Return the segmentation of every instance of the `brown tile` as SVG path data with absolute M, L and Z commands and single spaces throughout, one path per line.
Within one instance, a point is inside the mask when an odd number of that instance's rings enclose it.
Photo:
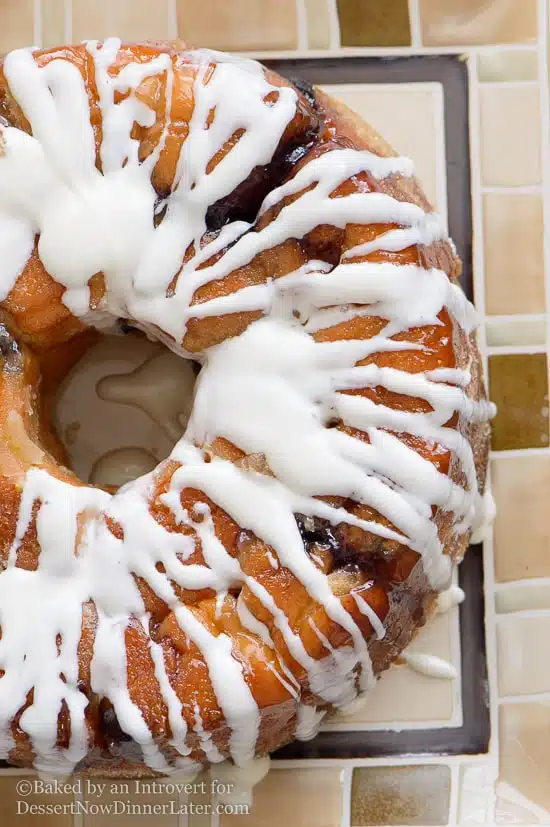
M 550 615 L 525 616 L 514 614 L 499 618 L 497 628 L 498 668 L 499 696 L 517 696 L 550 691 L 550 658 L 541 657 L 541 641 L 550 641 Z
M 378 0 L 337 0 L 341 34 L 341 45 L 346 46 L 392 46 L 409 45 L 411 41 L 408 7 L 408 0 L 386 0 L 382 3 Z
M 3 0 L 0 6 L 0 54 L 16 48 L 35 45 L 34 40 L 33 5 L 33 0 Z
M 540 447 L 547 447 L 549 440 L 548 415 L 548 372 L 546 354 L 514 354 L 512 355 L 494 355 L 489 357 L 489 371 L 490 397 L 497 404 L 498 412 L 492 423 L 492 444 L 494 450 L 501 450 Z
M 330 44 L 331 26 L 328 8 L 328 4 L 329 0 L 305 0 L 307 18 L 308 34 L 308 45 L 310 49 L 319 49 L 328 48 Z
M 351 813 L 351 827 L 360 827 L 390 825 L 422 825 L 426 827 L 433 825 L 446 825 L 448 821 L 451 781 L 449 767 L 441 765 L 426 765 L 420 766 L 365 767 L 353 770 Z
M 171 35 L 169 19 L 171 2 L 166 0 L 98 0 L 92 3 L 87 0 L 72 0 L 73 10 L 73 28 L 72 41 L 79 41 L 85 39 L 98 39 L 110 36 L 118 36 L 127 41 L 135 41 L 166 38 Z
M 538 80 L 538 56 L 536 51 L 532 50 L 526 51 L 493 50 L 479 53 L 477 63 L 479 80 L 483 82 L 524 81 Z
M 300 827 L 333 827 L 340 824 L 342 806 L 340 772 L 334 769 L 317 769 L 271 770 L 253 792 L 253 805 L 248 815 L 220 816 L 220 827 L 280 827 L 284 825 Z
M 35 776 L 1 776 L 0 781 L 0 824 L 4 827 L 71 827 L 73 820 L 71 809 L 73 794 L 57 794 L 52 791 L 39 792 L 36 785 L 41 781 Z M 18 792 L 17 784 L 23 781 L 27 783 L 26 789 Z M 53 812 L 34 810 L 30 808 L 46 808 L 49 804 Z M 33 790 L 29 795 L 28 789 Z
M 66 40 L 65 31 L 65 7 L 64 0 L 41 0 L 42 30 L 42 47 L 47 48 L 54 46 L 62 45 Z
M 486 311 L 490 314 L 507 315 L 525 313 L 540 313 L 545 311 L 544 262 L 543 242 L 544 234 L 542 197 L 537 195 L 519 194 L 506 195 L 489 193 L 483 196 L 486 298 Z
M 537 27 L 537 0 L 522 0 L 518 2 L 507 0 L 443 0 L 420 0 L 420 8 L 423 44 L 428 45 L 462 44 L 468 45 L 530 41 L 536 39 Z
M 535 703 L 524 703 L 504 704 L 500 710 L 500 728 L 499 735 L 500 757 L 500 780 L 514 788 L 519 794 L 539 807 L 550 810 L 550 739 L 547 735 L 550 731 L 550 702 Z
M 495 574 L 497 582 L 507 582 L 527 578 L 550 577 L 550 523 L 547 516 L 550 499 L 550 456 L 522 456 L 493 460 L 491 467 L 492 486 L 497 506 L 497 514 L 495 522 Z
M 535 87 L 496 87 L 489 84 L 481 87 L 480 94 L 481 163 L 482 181 L 485 186 L 522 186 L 539 184 L 541 180 L 539 90 Z
M 177 0 L 179 34 L 181 38 L 199 46 L 237 51 L 291 49 L 295 48 L 297 43 L 297 25 L 295 0 L 277 0 L 277 2 L 266 2 L 262 0 L 205 0 L 199 2 L 188 2 L 188 0 Z
M 83 827 L 118 827 L 169 827 L 178 827 L 178 816 L 179 802 L 178 795 L 154 788 L 147 781 L 96 779 L 107 786 L 100 792 L 92 793 L 84 792 L 82 797 L 89 802 L 89 814 L 83 816 Z M 97 813 L 97 806 L 95 810 L 93 805 L 99 805 L 103 808 L 103 813 Z M 86 785 L 86 778 L 82 781 Z

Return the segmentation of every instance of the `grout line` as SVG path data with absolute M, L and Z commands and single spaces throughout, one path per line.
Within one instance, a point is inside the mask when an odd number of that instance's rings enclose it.
M 419 6 L 419 0 L 408 0 L 409 21 L 411 34 L 411 46 L 414 48 L 421 48 L 422 44 L 422 39 L 421 18 Z
M 266 59 L 313 57 L 327 58 L 368 57 L 387 57 L 437 55 L 476 55 L 480 53 L 498 53 L 520 51 L 536 52 L 537 48 L 536 44 L 490 44 L 482 46 L 455 45 L 451 46 L 393 47 L 340 47 L 340 29 L 336 6 L 336 0 L 327 0 L 331 27 L 331 45 L 329 49 L 316 49 L 302 53 L 298 50 L 265 50 L 235 51 L 234 54 L 259 60 Z M 337 32 L 338 38 L 333 37 Z
M 353 768 L 348 767 L 341 769 L 341 775 L 342 805 L 342 810 L 341 827 L 350 827 L 351 821 L 351 802 L 352 786 Z
M 64 0 L 64 38 L 66 43 L 71 43 L 73 38 L 72 34 L 73 24 L 73 5 L 72 0 Z
M 541 344 L 525 345 L 499 345 L 487 346 L 487 355 L 532 355 L 544 353 L 547 353 L 548 348 L 546 343 Z
M 329 48 L 330 49 L 319 53 L 322 55 L 336 51 L 337 54 L 340 54 L 341 34 L 337 4 L 337 0 L 325 0 L 327 7 L 329 23 Z
M 537 456 L 550 456 L 550 447 L 541 447 L 539 448 L 530 448 L 512 449 L 497 451 L 493 449 L 490 453 L 490 457 L 492 460 L 499 459 L 513 459 Z
M 41 48 L 43 44 L 42 10 L 42 0 L 33 0 L 33 46 Z
M 169 0 L 168 9 L 168 37 L 171 39 L 178 39 L 179 34 L 178 27 L 177 0 Z
M 527 313 L 521 314 L 493 314 L 495 315 L 490 314 L 485 316 L 485 323 L 504 324 L 513 324 L 517 322 L 535 322 L 546 321 L 547 316 L 546 313 L 535 313 L 531 314 Z
M 448 823 L 449 827 L 455 827 L 458 823 L 458 815 L 460 788 L 460 772 L 461 768 L 458 764 L 450 767 L 451 777 L 451 782 L 449 808 L 449 814 Z
M 527 578 L 519 580 L 495 584 L 496 591 L 500 593 L 518 588 L 528 588 L 540 586 L 550 586 L 550 577 L 543 577 L 541 578 Z
M 539 0 L 538 9 L 538 58 L 539 62 L 540 94 L 541 169 L 542 187 L 544 275 L 545 281 L 546 310 L 550 309 L 550 168 L 550 160 L 548 156 L 548 148 L 550 141 L 550 108 L 549 95 L 547 46 L 548 28 L 548 16 L 546 0 Z M 547 323 L 546 336 L 547 352 L 550 352 L 550 324 Z
M 484 194 L 513 195 L 538 194 L 542 193 L 542 185 L 528 185 L 526 186 L 518 186 L 514 187 L 502 186 L 482 186 L 480 191 Z
M 448 234 L 448 201 L 447 178 L 447 168 L 445 134 L 445 105 L 442 85 L 437 84 L 432 91 L 434 125 L 434 129 L 436 145 L 436 154 L 435 163 L 437 208 L 445 229 Z
M 501 696 L 498 700 L 498 704 L 512 704 L 517 705 L 525 703 L 537 703 L 544 702 L 546 706 L 550 700 L 550 692 L 543 692 L 539 693 L 528 694 L 519 696 Z
M 271 766 L 272 770 L 305 769 L 323 768 L 344 769 L 352 769 L 357 767 L 396 766 L 439 765 L 444 764 L 449 766 L 460 765 L 464 760 L 464 755 L 428 754 L 408 754 L 410 755 L 372 757 L 364 758 L 343 758 L 325 759 L 321 758 L 301 759 L 272 760 Z M 467 756 L 468 764 L 485 766 L 491 756 L 487 753 L 475 753 Z
M 525 88 L 538 88 L 540 83 L 539 79 L 533 80 L 518 80 L 487 81 L 479 81 L 480 88 L 508 89 Z

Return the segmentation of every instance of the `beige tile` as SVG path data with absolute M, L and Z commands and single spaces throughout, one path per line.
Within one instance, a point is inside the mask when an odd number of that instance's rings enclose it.
M 73 26 L 72 41 L 79 41 L 85 39 L 98 39 L 110 36 L 118 36 L 127 41 L 168 38 L 171 34 L 169 20 L 171 0 L 99 0 L 92 3 L 87 0 L 72 0 L 73 8 Z
M 486 313 L 505 315 L 525 313 L 540 313 L 545 311 L 544 262 L 543 242 L 544 234 L 542 197 L 537 195 L 519 194 L 508 195 L 490 193 L 483 196 L 486 300 Z
M 71 809 L 73 802 L 72 794 L 41 793 L 36 790 L 37 776 L 1 776 L 0 781 L 0 825 L 7 827 L 71 827 L 73 820 Z M 33 791 L 29 794 L 25 791 L 18 792 L 16 784 L 23 780 L 27 782 L 27 788 Z M 45 809 L 49 805 L 53 811 L 48 813 Z M 41 813 L 39 809 L 30 808 L 45 808 Z
M 440 84 L 419 84 L 387 84 L 374 86 L 367 84 L 329 85 L 323 87 L 328 93 L 341 100 L 359 114 L 392 144 L 398 152 L 414 160 L 417 174 L 430 201 L 441 211 L 444 207 L 444 182 L 438 176 L 438 170 L 444 168 L 444 149 L 442 115 L 442 92 Z
M 516 318 L 501 319 L 488 317 L 485 323 L 487 345 L 492 346 L 515 346 L 519 345 L 542 346 L 546 345 L 546 318 L 537 318 L 517 316 Z
M 35 45 L 34 40 L 33 5 L 33 0 L 3 0 L 0 6 L 0 54 L 16 48 Z
M 535 579 L 512 585 L 512 587 L 500 589 L 495 595 L 495 607 L 498 614 L 506 614 L 524 610 L 546 610 L 550 611 L 550 582 L 539 581 Z
M 463 0 L 420 0 L 420 6 L 422 29 L 422 37 L 424 45 L 504 43 L 530 41 L 536 39 L 537 23 L 537 4 L 536 0 Z
M 425 827 L 432 825 L 444 825 L 448 823 L 451 780 L 449 767 L 441 765 L 366 767 L 353 770 L 351 813 L 351 827 L 364 827 L 388 825 L 421 825 Z
M 536 87 L 494 87 L 489 84 L 480 89 L 481 167 L 483 184 L 487 186 L 523 186 L 537 184 L 541 182 L 539 92 Z
M 550 615 L 538 615 L 530 617 L 511 614 L 499 619 L 497 626 L 498 672 L 499 692 L 501 696 L 516 696 L 550 691 L 550 658 L 541 656 L 541 643 L 550 640 Z
M 498 583 L 537 577 L 550 577 L 550 525 L 548 519 L 548 506 L 550 502 L 550 456 L 524 456 L 504 459 L 497 459 L 492 462 L 492 484 L 497 506 L 497 515 L 495 523 L 495 575 Z
M 261 50 L 292 49 L 296 47 L 297 38 L 296 0 L 279 0 L 275 3 L 256 0 L 207 0 L 192 3 L 188 0 L 177 0 L 179 36 L 195 45 L 230 50 Z
M 334 723 L 344 724 L 352 730 L 354 724 L 377 724 L 387 722 L 403 725 L 408 722 L 427 721 L 449 721 L 458 707 L 460 688 L 457 681 L 437 680 L 418 673 L 405 666 L 396 666 L 384 673 L 370 694 L 364 706 L 353 715 L 334 717 Z M 434 616 L 420 632 L 408 649 L 409 652 L 419 652 L 431 654 L 450 662 L 452 658 L 451 632 L 452 626 L 452 612 Z M 402 700 L 406 695 L 407 703 L 403 705 Z
M 491 824 L 491 807 L 494 796 L 494 788 L 497 772 L 496 766 L 490 765 L 478 765 L 462 766 L 460 770 L 458 813 L 458 824 L 462 827 L 478 826 Z
M 42 30 L 42 47 L 45 48 L 61 45 L 66 41 L 65 30 L 65 5 L 64 0 L 41 0 Z
M 550 731 L 550 702 L 535 703 L 524 703 L 504 704 L 500 710 L 500 730 L 499 735 L 500 757 L 500 780 L 509 785 L 527 800 L 546 810 L 550 810 L 550 739 L 547 735 Z
M 481 52 L 478 56 L 477 64 L 479 80 L 483 82 L 522 81 L 538 80 L 538 57 L 537 52 L 533 50 L 528 51 L 492 50 L 488 52 Z
M 328 4 L 331 0 L 305 0 L 307 18 L 308 34 L 308 45 L 310 49 L 319 49 L 328 48 L 330 44 L 331 24 L 328 9 Z
M 157 785 L 153 788 L 149 782 L 97 779 L 106 785 L 103 791 L 94 793 L 83 792 L 83 798 L 89 801 L 89 814 L 83 816 L 83 827 L 118 827 L 169 827 L 178 827 L 178 813 L 180 805 L 178 795 L 159 790 Z M 99 814 L 97 810 L 101 807 L 103 811 Z
M 253 805 L 248 815 L 236 816 L 221 815 L 219 827 L 299 827 L 334 827 L 341 823 L 342 796 L 340 770 L 320 768 L 314 769 L 271 770 L 253 791 Z

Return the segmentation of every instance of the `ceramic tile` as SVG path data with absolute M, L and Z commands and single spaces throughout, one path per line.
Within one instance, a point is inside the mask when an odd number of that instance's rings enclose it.
M 546 447 L 549 441 L 548 418 L 548 368 L 545 354 L 511 354 L 489 356 L 489 383 L 491 399 L 497 404 L 498 412 L 492 423 L 492 443 L 495 450 L 541 447 Z
M 500 735 L 499 739 L 500 757 L 500 780 L 509 786 L 523 798 L 546 811 L 550 810 L 550 739 L 546 736 L 550 729 L 550 701 L 504 704 L 500 710 Z
M 468 765 L 460 768 L 458 812 L 458 824 L 462 827 L 469 827 L 473 825 L 488 825 L 491 820 L 492 803 L 494 796 L 494 788 L 497 772 L 496 767 L 491 765 Z
M 119 827 L 174 827 L 178 827 L 178 818 L 179 800 L 177 795 L 152 790 L 148 782 L 127 781 L 110 781 L 103 778 L 106 788 L 100 795 L 84 797 L 89 801 L 90 812 L 83 816 L 83 827 L 113 827 L 114 822 Z M 100 806 L 103 811 L 97 813 Z M 126 792 L 126 786 L 130 792 Z
M 451 782 L 449 767 L 441 765 L 366 767 L 353 770 L 351 821 L 352 827 L 365 827 L 369 825 L 422 825 L 426 827 L 430 825 L 446 825 L 448 820 Z
M 33 0 L 3 0 L 0 9 L 0 54 L 15 48 L 34 45 Z
M 537 26 L 537 0 L 522 0 L 518 2 L 511 0 L 440 0 L 420 0 L 420 9 L 422 29 L 422 40 L 425 45 L 437 45 L 456 44 L 469 45 L 531 41 L 536 38 Z
M 514 788 L 507 784 L 501 782 L 496 785 L 495 806 L 495 824 L 500 825 L 524 825 L 524 827 L 533 827 L 540 824 L 547 827 L 550 823 L 550 813 L 539 807 L 522 795 Z
M 386 0 L 383 4 L 376 0 L 337 0 L 341 34 L 341 42 L 343 46 L 397 46 L 410 44 L 410 31 L 408 7 L 407 0 Z
M 538 57 L 536 51 L 510 51 L 506 50 L 497 51 L 493 51 L 478 54 L 477 64 L 479 80 L 483 82 L 522 81 L 538 80 Z
M 441 178 L 440 171 L 444 166 L 444 151 L 442 121 L 442 92 L 440 84 L 433 83 L 370 85 L 366 84 L 330 85 L 322 87 L 330 94 L 338 98 L 357 112 L 390 142 L 398 152 L 414 160 L 417 174 L 429 199 L 440 211 L 445 209 L 445 182 Z
M 232 0 L 231 4 L 223 0 L 203 0 L 199 3 L 177 0 L 179 36 L 191 43 L 206 47 L 239 51 L 244 50 L 294 49 L 297 44 L 296 0 L 279 0 L 275 3 L 267 3 L 262 0 Z
M 499 692 L 501 696 L 511 696 L 533 694 L 550 691 L 550 658 L 541 657 L 541 641 L 550 641 L 550 615 L 524 616 L 511 614 L 499 619 L 497 627 L 498 671 Z
M 97 0 L 93 3 L 83 0 L 72 0 L 73 41 L 79 41 L 84 39 L 99 38 L 116 35 L 127 41 L 136 41 L 148 39 L 162 39 L 170 36 L 170 0 L 118 0 L 114 3 L 110 0 Z
M 534 87 L 494 87 L 489 84 L 480 88 L 481 110 L 480 114 L 482 183 L 487 186 L 523 186 L 539 184 L 541 179 L 540 145 L 539 90 Z
M 45 48 L 63 44 L 65 41 L 65 5 L 64 0 L 41 0 L 42 30 L 42 41 L 41 45 Z
M 550 528 L 547 517 L 550 498 L 550 456 L 524 456 L 493 460 L 491 467 L 493 493 L 497 504 L 494 538 L 495 574 L 497 582 L 508 582 L 525 578 L 550 577 Z
M 226 815 L 220 817 L 220 827 L 279 827 L 283 825 L 299 825 L 299 827 L 333 827 L 340 824 L 342 811 L 340 770 L 319 768 L 318 769 L 272 770 L 254 790 L 253 805 L 248 816 Z
M 5 776 L 0 778 L 0 824 L 6 827 L 65 827 L 71 827 L 73 819 L 70 809 L 73 799 L 72 794 L 51 794 L 32 792 L 28 796 L 25 792 L 17 793 L 16 782 L 27 781 L 30 789 L 35 788 L 36 776 L 23 777 Z M 30 808 L 44 808 L 43 812 L 35 809 Z M 49 805 L 51 812 L 45 810 Z
M 545 311 L 543 205 L 541 196 L 525 194 L 498 194 L 490 193 L 483 196 L 486 302 L 486 313 L 493 314 L 540 313 Z
M 500 589 L 495 595 L 495 608 L 497 613 L 504 614 L 525 610 L 546 610 L 550 611 L 550 582 L 540 582 L 536 580 L 531 580 Z
M 487 345 L 491 347 L 501 346 L 542 346 L 546 345 L 547 327 L 547 321 L 545 317 L 536 318 L 528 316 L 523 317 L 518 316 L 503 319 L 487 317 L 485 321 L 485 329 Z
M 308 31 L 308 45 L 310 49 L 317 49 L 328 48 L 330 44 L 331 26 L 328 5 L 331 0 L 305 0 Z

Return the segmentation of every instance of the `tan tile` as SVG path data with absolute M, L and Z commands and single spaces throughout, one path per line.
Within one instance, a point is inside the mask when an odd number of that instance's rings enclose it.
M 500 757 L 500 780 L 508 784 L 529 801 L 546 810 L 550 810 L 550 739 L 547 735 L 550 731 L 550 702 L 535 703 L 524 703 L 504 704 L 500 710 L 500 728 L 499 735 Z
M 497 507 L 495 526 L 495 574 L 497 582 L 507 582 L 525 578 L 550 577 L 550 525 L 548 519 L 548 505 L 550 501 L 550 458 L 546 456 L 524 456 L 504 459 L 497 459 L 492 462 L 492 485 Z
M 188 0 L 177 0 L 179 36 L 197 46 L 237 51 L 246 50 L 292 49 L 296 47 L 297 38 L 296 0 L 278 0 L 274 3 L 263 0 L 219 0 L 203 0 L 199 2 L 188 2 Z
M 541 642 L 550 640 L 550 615 L 540 615 L 529 617 L 511 614 L 500 618 L 497 626 L 498 672 L 499 692 L 501 696 L 516 696 L 550 691 L 550 658 L 541 657 Z
M 528 51 L 492 50 L 478 54 L 477 66 L 478 66 L 478 79 L 483 82 L 522 81 L 538 80 L 538 57 L 537 52 L 533 50 Z
M 430 201 L 440 210 L 445 206 L 438 201 L 438 195 L 444 196 L 443 182 L 438 180 L 438 159 L 443 167 L 444 153 L 442 122 L 442 92 L 440 84 L 393 84 L 381 85 L 357 84 L 327 85 L 323 87 L 327 93 L 341 100 L 359 114 L 392 144 L 398 152 L 414 159 L 417 174 Z
M 33 0 L 3 0 L 0 6 L 0 54 L 16 48 L 35 45 L 34 40 Z
M 37 785 L 41 781 L 35 776 L 24 777 L 19 776 L 0 776 L 0 824 L 4 827 L 52 827 L 71 827 L 73 820 L 71 809 L 73 802 L 73 794 L 58 794 L 54 792 L 38 792 Z M 17 785 L 22 781 L 28 785 L 19 792 Z M 47 812 L 48 806 L 53 811 Z
M 410 45 L 411 39 L 408 6 L 407 0 L 386 0 L 382 3 L 378 0 L 337 0 L 337 4 L 340 22 L 341 42 L 343 46 L 391 46 Z
M 97 779 L 98 782 L 106 784 L 105 788 L 90 792 L 86 791 L 86 779 L 84 779 L 84 791 L 82 797 L 88 801 L 89 813 L 83 816 L 83 827 L 112 827 L 116 823 L 117 827 L 165 827 L 178 827 L 179 798 L 177 793 L 166 792 L 157 784 L 152 787 L 152 782 L 131 780 L 122 780 Z M 102 813 L 96 812 L 102 808 Z
M 41 0 L 42 28 L 42 47 L 45 48 L 61 45 L 66 41 L 65 30 L 65 5 L 64 0 Z
M 481 167 L 483 184 L 487 186 L 521 186 L 538 184 L 541 180 L 539 90 L 535 87 L 519 87 L 513 88 L 495 87 L 489 84 L 482 87 L 480 93 L 481 108 L 480 117 L 481 139 Z
M 328 3 L 331 0 L 305 0 L 307 18 L 308 34 L 308 46 L 312 49 L 319 49 L 328 48 L 330 44 L 330 30 L 331 26 L 328 9 Z
M 117 36 L 127 41 L 168 38 L 171 34 L 169 20 L 171 0 L 99 0 L 92 3 L 87 0 L 72 0 L 73 8 L 73 29 L 72 40 L 99 39 L 110 36 Z
M 490 397 L 497 406 L 497 414 L 492 423 L 492 445 L 495 450 L 547 447 L 549 442 L 548 373 L 546 354 L 528 354 L 493 355 L 489 357 L 489 383 Z
M 497 614 L 507 614 L 524 610 L 546 610 L 550 611 L 550 582 L 539 581 L 535 579 L 528 580 L 523 583 L 514 584 L 512 587 L 500 589 L 495 595 L 495 606 Z
M 272 769 L 259 785 L 254 788 L 253 797 L 253 805 L 248 815 L 220 816 L 220 827 L 280 827 L 284 825 L 300 827 L 336 827 L 341 821 L 342 798 L 340 772 L 335 769 L 314 769 L 278 770 Z
M 420 0 L 420 8 L 422 28 L 422 38 L 425 45 L 504 43 L 530 41 L 536 39 L 537 25 L 537 0 L 493 0 L 489 2 L 485 0 Z
M 525 313 L 540 313 L 545 311 L 544 262 L 543 242 L 544 234 L 542 197 L 537 195 L 517 194 L 508 195 L 491 193 L 483 196 L 485 263 L 486 305 L 487 313 L 505 315 Z
M 353 770 L 351 813 L 351 827 L 364 827 L 388 825 L 421 825 L 425 827 L 432 825 L 444 825 L 448 824 L 451 781 L 449 767 L 441 765 L 366 767 Z

